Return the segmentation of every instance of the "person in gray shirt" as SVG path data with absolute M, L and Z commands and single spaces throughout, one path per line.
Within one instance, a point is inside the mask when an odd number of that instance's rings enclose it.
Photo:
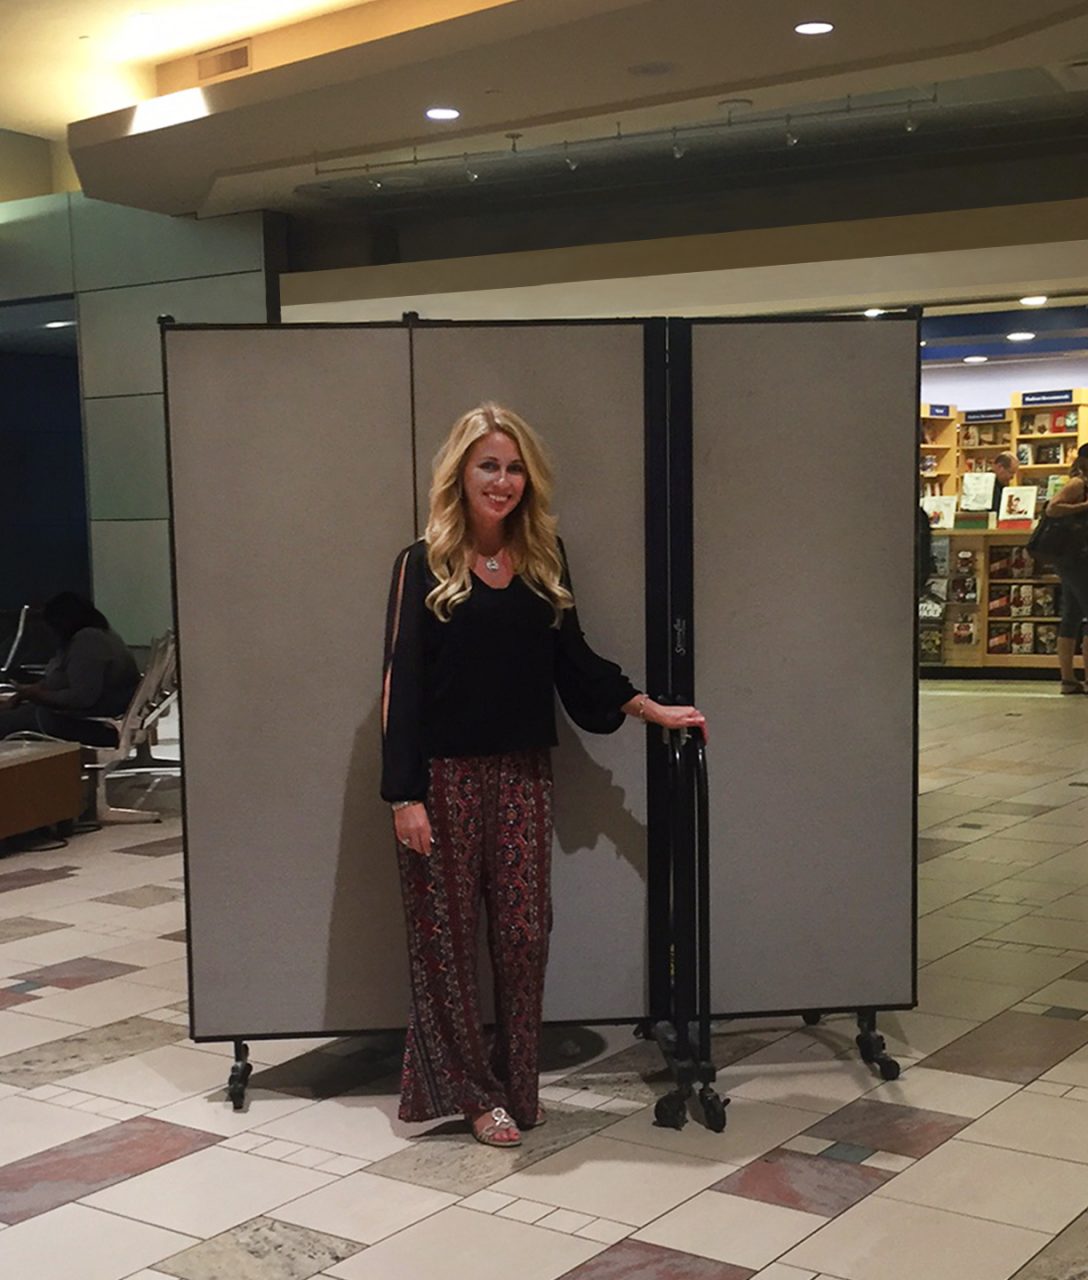
M 0 739 L 27 729 L 92 746 L 114 746 L 118 740 L 116 729 L 95 719 L 101 717 L 119 718 L 125 713 L 141 678 L 136 662 L 122 639 L 111 629 L 106 618 L 89 600 L 68 591 L 52 598 L 44 607 L 42 617 L 59 642 L 57 652 L 47 665 L 40 682 L 15 685 L 5 708 L 0 710 Z

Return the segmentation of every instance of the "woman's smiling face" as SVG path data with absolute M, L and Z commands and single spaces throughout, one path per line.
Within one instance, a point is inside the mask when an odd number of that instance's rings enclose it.
M 517 506 L 523 496 L 526 484 L 526 468 L 516 442 L 504 432 L 494 431 L 478 440 L 468 452 L 463 473 L 463 489 L 470 525 L 485 528 L 501 523 Z

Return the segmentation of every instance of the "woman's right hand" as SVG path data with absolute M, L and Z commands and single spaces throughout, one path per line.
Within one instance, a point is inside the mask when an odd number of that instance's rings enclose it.
M 428 814 L 422 801 L 396 809 L 393 813 L 396 838 L 399 843 L 419 854 L 426 856 L 430 854 L 433 843 L 433 838 Z

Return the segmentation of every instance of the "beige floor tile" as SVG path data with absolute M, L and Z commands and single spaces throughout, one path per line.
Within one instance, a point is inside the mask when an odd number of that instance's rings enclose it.
M 255 1216 L 262 1215 L 334 1181 L 333 1175 L 243 1153 L 210 1147 L 86 1197 L 81 1203 L 121 1216 L 202 1237 L 218 1234 Z
M 633 1228 L 626 1224 L 616 1223 L 599 1217 L 573 1234 L 583 1238 L 610 1245 L 626 1238 L 633 1232 Z
M 1045 815 L 1025 821 L 1007 831 L 1010 837 L 1020 840 L 1031 841 L 1038 840 L 1050 845 L 1070 847 L 1083 843 L 1088 837 L 1088 824 L 1083 821 L 1068 821 L 1061 823 L 1051 820 L 1051 815 Z
M 1034 946 L 1056 947 L 1088 951 L 1088 921 L 1047 918 L 1031 915 L 1004 926 L 990 935 L 995 940 L 1027 943 Z
M 1072 893 L 1044 906 L 1033 909 L 1030 914 L 1034 917 L 1082 921 L 1088 922 L 1088 895 Z
M 247 1090 L 245 1110 L 235 1112 L 226 1097 L 225 1088 L 212 1094 L 192 1097 L 153 1112 L 154 1118 L 180 1125 L 184 1125 L 229 1137 L 249 1131 L 293 1113 L 315 1105 L 312 1100 L 251 1088 Z
M 16 1095 L 0 1098 L 0 1166 L 4 1165 L 106 1128 L 113 1124 L 113 1120 L 48 1102 L 36 1101 Z
M 0 945 L 0 960 L 18 962 L 22 965 L 18 972 L 88 956 L 97 956 L 118 946 L 118 940 L 111 936 L 75 928 L 71 928 L 33 936 Z
M 1032 995 L 1032 1001 L 1047 1007 L 1055 1007 L 1078 1009 L 1088 1012 L 1088 982 L 1061 979 L 1040 989 Z
M 175 960 L 184 960 L 187 953 L 186 944 L 159 938 L 153 938 L 146 940 L 121 943 L 104 952 L 98 953 L 98 958 L 123 963 L 141 966 L 156 966 Z
M 181 956 L 143 969 L 125 976 L 132 982 L 156 987 L 177 992 L 183 995 L 188 995 L 188 979 L 187 960 Z
M 990 928 L 996 928 L 1030 913 L 1034 909 L 1029 906 L 981 900 L 968 897 L 960 899 L 935 913 L 937 917 L 973 920 L 981 922 L 990 922 Z
M 72 1203 L 9 1228 L 0 1233 L 0 1275 L 18 1280 L 119 1280 L 152 1263 L 160 1261 L 197 1243 L 194 1238 L 138 1222 L 130 1221 Z
M 915 1204 L 944 1209 L 953 1208 L 958 1213 L 1056 1235 L 1088 1206 L 1088 1166 L 1041 1156 L 952 1139 L 877 1190 L 874 1194 Z
M 1088 1088 L 1088 1046 L 1075 1052 L 1040 1077 L 1041 1081 L 1047 1083 Z
M 774 1262 L 770 1266 L 759 1271 L 751 1280 L 819 1280 L 816 1273 L 806 1269 L 802 1270 L 782 1263 Z
M 56 1040 L 77 1034 L 81 1028 L 73 1024 L 51 1019 L 30 1017 L 10 1010 L 0 1012 L 0 1057 L 5 1057 Z
M 65 1078 L 65 1086 L 148 1108 L 162 1108 L 182 1099 L 214 1090 L 224 1079 L 220 1063 L 210 1055 L 202 1054 L 174 1045 L 170 1045 L 142 1054 Z
M 1021 1092 L 963 1130 L 957 1137 L 962 1140 L 1081 1163 L 1088 1163 L 1088 1107 L 1068 1096 L 1059 1098 L 1032 1093 Z
M 1031 874 L 1037 878 L 1049 882 L 1067 884 L 1072 887 L 1081 887 L 1088 884 L 1088 845 L 1083 844 L 1059 853 L 1033 868 Z
M 977 801 L 969 796 L 945 794 L 930 794 L 918 801 L 918 820 L 920 829 L 947 823 L 977 807 Z
M 738 1096 L 727 1107 L 727 1127 L 722 1134 L 714 1133 L 697 1121 L 690 1121 L 680 1130 L 654 1125 L 650 1108 L 626 1118 L 607 1128 L 607 1138 L 674 1153 L 721 1161 L 734 1166 L 744 1165 L 811 1126 L 819 1118 L 811 1111 L 756 1101 Z
M 549 1214 L 554 1211 L 553 1206 L 528 1199 L 514 1199 L 512 1203 L 498 1210 L 498 1216 L 515 1221 L 531 1224 L 538 1222 Z
M 1070 883 L 1049 881 L 1041 874 L 1046 864 L 1032 868 L 1029 873 L 1017 873 L 999 884 L 991 887 L 990 892 L 1005 896 L 1014 896 L 1032 906 L 1042 906 L 1068 895 L 1073 887 Z
M 392 1155 L 409 1147 L 413 1137 L 434 1127 L 438 1122 L 410 1125 L 396 1119 L 399 1098 L 369 1095 L 357 1096 L 348 1095 L 318 1102 L 305 1110 L 260 1125 L 259 1131 L 267 1135 L 321 1148 L 343 1155 L 373 1161 Z
M 827 1222 L 824 1217 L 736 1196 L 706 1191 L 668 1213 L 634 1235 L 634 1239 L 744 1267 L 757 1268 L 767 1265 Z
M 904 1105 L 971 1118 L 978 1118 L 1017 1092 L 1019 1085 L 939 1070 L 930 1070 L 923 1066 L 912 1066 L 903 1073 L 897 1081 L 883 1083 L 868 1095 L 870 1100 Z
M 512 1280 L 555 1280 L 604 1250 L 605 1244 L 490 1215 L 453 1207 L 429 1218 L 331 1268 L 326 1274 L 342 1280 L 426 1280 L 437 1276 L 444 1280 Z
M 362 1172 L 358 1172 L 267 1212 L 267 1216 L 313 1230 L 371 1245 L 457 1202 L 457 1196 Z
M 124 978 L 116 978 L 38 1000 L 24 1007 L 28 1015 L 73 1023 L 83 1027 L 99 1027 L 159 1008 L 176 1001 L 178 997 L 174 991 L 129 982 Z
M 748 1060 L 719 1071 L 717 1088 L 732 1098 L 744 1098 L 822 1114 L 829 1114 L 871 1090 L 877 1082 L 870 1068 L 858 1060 L 834 1059 L 796 1064 L 758 1064 Z
M 918 958 L 923 963 L 938 959 L 988 934 L 999 925 L 991 920 L 977 920 L 953 916 L 937 912 L 924 917 L 918 922 Z
M 918 981 L 919 1010 L 928 1013 L 984 1021 L 1009 1008 L 1020 1000 L 1024 994 L 1022 988 L 995 983 L 979 981 L 935 973 L 931 966 L 919 972 Z
M 880 1014 L 878 1021 L 879 1032 L 885 1037 L 888 1053 L 894 1057 L 924 1058 L 970 1031 L 979 1021 L 909 1010 Z
M 814 1268 L 817 1272 L 843 1280 L 973 1280 L 1005 1280 L 1050 1240 L 1049 1234 L 981 1220 L 924 1206 L 911 1205 L 872 1195 L 805 1240 L 782 1259 L 786 1264 Z
M 1076 957 L 1053 956 L 1029 952 L 1018 952 L 974 946 L 968 946 L 925 967 L 927 974 L 947 976 L 997 983 L 1016 988 L 1026 995 L 1048 982 L 1056 980 L 1077 967 L 1082 962 Z
M 673 1153 L 595 1135 L 496 1183 L 492 1190 L 641 1227 L 734 1171 L 734 1166 Z
M 1005 865 L 980 861 L 970 861 L 961 857 L 947 854 L 920 864 L 918 871 L 920 881 L 935 881 L 957 886 L 967 893 L 977 892 L 1003 880 L 1011 873 Z
M 1024 840 L 1016 837 L 1016 827 L 992 834 L 981 840 L 973 842 L 957 853 L 967 862 L 981 861 L 995 866 L 1014 867 L 1040 867 L 1053 857 L 1066 851 L 1070 846 L 1063 841 Z

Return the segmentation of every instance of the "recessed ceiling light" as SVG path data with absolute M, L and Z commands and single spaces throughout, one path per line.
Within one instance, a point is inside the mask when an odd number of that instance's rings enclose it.
M 1024 342 L 1032 340 L 1036 337 L 1035 333 L 1026 331 L 1018 331 L 1007 334 L 1007 340 L 1014 342 Z
M 1047 295 L 1029 295 L 1019 299 L 1021 305 L 1029 307 L 1037 307 L 1045 305 L 1048 300 Z
M 427 109 L 426 114 L 427 118 L 434 121 L 450 121 L 458 119 L 461 114 L 459 110 L 451 107 L 442 107 L 436 106 Z
M 75 326 L 76 322 L 73 320 L 64 320 L 62 321 L 58 321 L 46 322 L 43 327 L 47 329 L 58 329 Z
M 794 29 L 797 34 L 806 35 L 822 35 L 827 34 L 833 31 L 834 27 L 832 23 L 824 21 L 811 21 L 797 24 Z
M 983 355 L 972 355 L 964 358 L 962 362 L 969 364 L 978 364 L 988 362 L 988 357 Z
M 885 314 L 884 310 L 876 307 L 865 310 L 863 314 L 868 318 L 875 318 L 884 314 Z
M 927 340 L 922 339 L 924 340 L 920 340 L 919 346 L 923 348 L 927 346 Z

